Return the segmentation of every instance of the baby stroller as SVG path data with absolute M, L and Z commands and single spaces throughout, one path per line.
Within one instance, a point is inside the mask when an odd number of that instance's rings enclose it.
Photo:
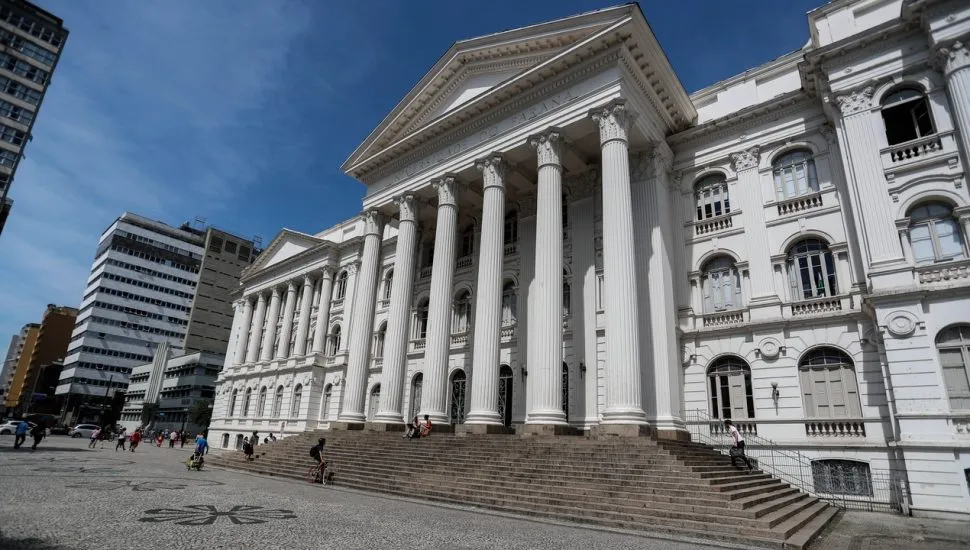
M 202 453 L 194 452 L 192 456 L 186 461 L 186 465 L 188 470 L 193 470 L 202 471 L 204 464 L 204 459 Z

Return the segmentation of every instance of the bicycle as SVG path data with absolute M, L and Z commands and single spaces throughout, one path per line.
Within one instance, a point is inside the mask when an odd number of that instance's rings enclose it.
M 327 469 L 328 465 L 325 461 L 324 463 L 311 466 L 310 467 L 307 473 L 307 479 L 309 483 L 320 483 L 324 485 L 328 485 L 328 476 L 332 474 Z

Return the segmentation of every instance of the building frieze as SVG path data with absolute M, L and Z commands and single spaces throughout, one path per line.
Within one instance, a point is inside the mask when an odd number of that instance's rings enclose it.
M 803 91 L 797 90 L 777 97 L 767 102 L 749 107 L 728 115 L 691 128 L 667 138 L 667 144 L 672 148 L 698 143 L 712 142 L 725 138 L 754 127 L 766 124 L 815 106 L 821 107 L 816 99 L 811 97 Z

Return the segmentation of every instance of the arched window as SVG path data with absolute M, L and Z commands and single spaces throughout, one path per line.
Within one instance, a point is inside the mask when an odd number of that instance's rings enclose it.
M 468 332 L 471 324 L 471 296 L 468 290 L 462 289 L 457 294 L 454 301 L 453 308 L 452 334 L 462 334 Z
M 347 289 L 348 277 L 348 271 L 342 271 L 338 276 L 334 289 L 333 300 L 341 300 L 345 298 Z
M 341 340 L 341 328 L 339 324 L 336 324 L 333 328 L 328 338 L 328 346 L 327 355 L 334 355 L 340 350 Z
M 241 450 L 243 445 L 244 437 L 242 434 L 237 434 L 235 441 L 235 449 L 237 450 Z
M 256 408 L 255 415 L 259 417 L 265 416 L 265 406 L 267 391 L 267 389 L 264 385 L 260 390 L 258 395 Z
M 274 398 L 273 408 L 272 415 L 273 418 L 279 418 L 281 414 L 281 409 L 283 397 L 284 389 L 281 384 L 276 390 Z
M 376 416 L 379 409 L 381 386 L 379 383 L 374 385 L 370 392 L 367 413 L 367 420 L 372 422 Z
M 252 388 L 247 388 L 245 392 L 244 397 L 242 409 L 242 417 L 248 417 L 251 398 L 252 392 Z
M 293 391 L 293 395 L 292 402 L 290 410 L 290 417 L 292 418 L 297 417 L 300 413 L 301 406 L 302 402 L 302 384 L 297 384 Z
M 855 460 L 835 459 L 812 460 L 813 482 L 817 493 L 836 495 L 863 496 L 872 496 L 873 492 L 870 467 L 867 463 Z
M 961 260 L 966 258 L 963 242 L 963 237 L 957 220 L 953 217 L 952 210 L 948 205 L 939 202 L 923 203 L 915 207 L 909 212 L 910 224 L 910 240 L 915 263 L 928 263 L 952 260 Z
M 425 339 L 427 335 L 428 321 L 428 310 L 429 302 L 427 297 L 420 302 L 415 310 L 414 339 Z
M 502 304 L 502 326 L 510 326 L 516 324 L 516 318 L 517 296 L 515 285 L 513 281 L 508 280 L 503 283 Z
M 800 240 L 790 247 L 788 254 L 788 268 L 793 300 L 802 300 L 835 295 L 838 293 L 834 260 L 825 242 L 814 238 Z
M 329 418 L 331 402 L 332 394 L 332 384 L 327 384 L 324 389 L 323 395 L 322 412 L 322 416 L 321 420 L 328 420 Z
M 727 256 L 718 256 L 706 262 L 702 269 L 703 308 L 705 313 L 711 313 L 738 308 L 743 305 L 740 274 L 731 258 Z
M 238 389 L 232 389 L 229 405 L 229 411 L 228 416 L 231 417 L 235 416 L 236 404 L 238 393 Z
M 375 339 L 373 356 L 376 358 L 383 358 L 385 339 L 386 335 L 387 323 L 385 322 L 380 325 L 375 335 Z
M 851 358 L 840 350 L 825 347 L 815 349 L 806 354 L 799 362 L 799 374 L 805 415 L 812 418 L 861 418 L 862 414 L 855 372 Z
M 564 317 L 569 316 L 571 312 L 571 289 L 569 273 L 565 270 L 563 270 L 562 295 L 562 312 Z
M 504 245 L 509 245 L 517 243 L 517 216 L 519 215 L 514 210 L 506 214 L 504 222 L 504 226 L 503 239 Z
M 885 126 L 888 145 L 896 145 L 930 135 L 935 133 L 934 126 L 927 99 L 921 91 L 913 88 L 903 88 L 886 95 L 882 100 L 881 111 Z
M 228 433 L 224 433 L 222 437 L 222 448 L 228 448 L 230 440 L 230 436 Z
M 810 150 L 802 149 L 787 153 L 777 158 L 773 164 L 774 181 L 777 200 L 782 200 L 818 192 L 819 188 L 815 164 Z
M 730 213 L 730 204 L 727 184 L 724 177 L 720 175 L 712 175 L 702 179 L 695 184 L 695 192 L 697 220 L 703 220 Z
M 935 341 L 940 358 L 944 382 L 949 400 L 951 410 L 970 410 L 970 324 L 962 324 L 949 327 L 940 332 Z
M 393 282 L 394 273 L 393 268 L 386 273 L 384 278 L 382 298 L 384 300 L 390 300 Z
M 465 419 L 466 389 L 466 377 L 465 372 L 461 369 L 456 369 L 451 376 L 450 422 L 453 424 L 463 424 Z
M 708 370 L 710 404 L 713 418 L 734 419 L 748 419 L 754 417 L 754 404 L 750 368 L 744 361 L 737 357 L 727 356 L 716 360 Z
M 474 225 L 470 225 L 462 232 L 461 241 L 461 247 L 459 257 L 463 257 L 472 256 L 474 253 L 475 229 Z

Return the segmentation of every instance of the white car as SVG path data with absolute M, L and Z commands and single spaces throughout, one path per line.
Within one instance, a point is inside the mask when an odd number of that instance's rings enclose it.
M 89 439 L 95 430 L 99 430 L 99 426 L 91 424 L 79 424 L 73 428 L 69 431 L 69 435 L 74 438 L 79 438 L 83 437 Z
M 15 433 L 17 426 L 23 421 L 17 420 L 8 420 L 1 424 L 0 425 L 0 435 L 11 435 Z M 35 425 L 34 423 L 28 422 L 29 429 L 32 429 Z

